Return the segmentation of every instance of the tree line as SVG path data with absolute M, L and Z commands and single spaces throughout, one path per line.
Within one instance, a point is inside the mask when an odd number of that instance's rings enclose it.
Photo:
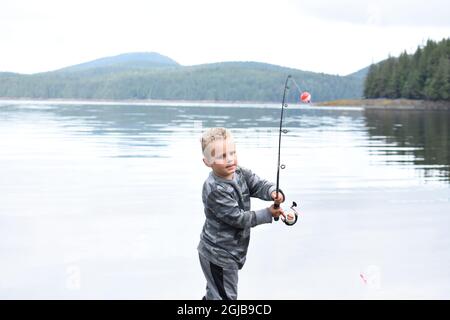
M 450 37 L 439 42 L 428 40 L 425 46 L 419 46 L 414 54 L 408 54 L 404 52 L 398 57 L 391 57 L 377 64 L 371 65 L 364 84 L 364 98 L 389 98 L 394 99 L 399 98 L 433 100 L 450 100 Z
M 323 101 L 337 99 L 362 98 L 363 80 L 357 77 L 332 75 L 310 72 L 253 62 L 230 62 L 193 66 L 183 66 L 152 68 L 120 68 L 108 67 L 69 72 L 65 71 L 58 71 L 28 75 L 10 74 L 0 74 L 0 97 L 50 99 L 55 98 L 78 99 L 132 99 L 185 100 L 241 101 L 281 102 L 285 78 L 289 73 L 294 77 L 302 90 L 309 91 L 312 95 L 313 101 Z M 299 101 L 299 93 L 293 85 L 287 97 L 290 102 Z

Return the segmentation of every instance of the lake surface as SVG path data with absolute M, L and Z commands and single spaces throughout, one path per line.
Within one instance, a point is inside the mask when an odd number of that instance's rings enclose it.
M 240 165 L 250 168 L 261 177 L 274 181 L 276 176 L 276 155 L 279 114 L 279 105 L 145 104 L 106 104 L 2 101 L 0 107 L 0 298 L 64 299 L 199 299 L 204 295 L 205 281 L 199 265 L 196 248 L 204 219 L 201 198 L 202 183 L 210 171 L 203 165 L 199 138 L 204 127 L 225 126 L 234 132 Z M 254 228 L 246 264 L 239 274 L 239 299 L 450 299 L 450 111 L 381 110 L 357 108 L 293 106 L 286 108 L 285 126 L 289 131 L 282 139 L 282 162 L 287 168 L 281 172 L 281 186 L 289 201 L 296 200 L 302 212 L 299 221 L 293 228 L 279 222 Z M 254 198 L 252 208 L 258 209 L 271 204 Z

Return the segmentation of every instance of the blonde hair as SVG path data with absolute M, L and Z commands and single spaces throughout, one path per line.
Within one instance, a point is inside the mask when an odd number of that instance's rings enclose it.
M 211 154 L 210 146 L 214 141 L 221 140 L 231 139 L 233 138 L 231 133 L 228 129 L 221 127 L 214 127 L 216 128 L 211 128 L 206 130 L 203 134 L 201 140 L 202 151 L 203 155 L 207 158 L 210 158 Z

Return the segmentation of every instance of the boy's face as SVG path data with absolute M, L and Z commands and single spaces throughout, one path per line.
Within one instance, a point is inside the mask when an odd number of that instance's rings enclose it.
M 210 144 L 210 147 L 208 151 L 208 156 L 203 159 L 205 165 L 212 168 L 215 174 L 223 178 L 228 179 L 232 179 L 232 178 L 237 166 L 237 158 L 234 141 L 231 139 L 217 140 Z

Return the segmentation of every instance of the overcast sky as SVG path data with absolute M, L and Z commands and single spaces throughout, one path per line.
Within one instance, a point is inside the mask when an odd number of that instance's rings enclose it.
M 411 53 L 428 39 L 440 40 L 450 36 L 450 2 L 446 0 L 343 0 L 339 1 L 313 0 L 154 0 L 1 0 L 0 5 L 0 70 L 27 73 L 47 71 L 103 57 L 129 52 L 157 52 L 170 57 L 183 65 L 189 65 L 225 61 L 258 61 L 310 71 L 344 75 L 354 72 L 372 63 L 385 59 L 389 54 L 395 56 L 405 50 Z

